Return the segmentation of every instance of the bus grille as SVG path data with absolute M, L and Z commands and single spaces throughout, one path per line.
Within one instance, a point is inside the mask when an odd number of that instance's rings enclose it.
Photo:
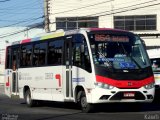
M 141 92 L 135 91 L 127 91 L 127 93 L 131 92 L 132 94 L 134 92 L 135 94 L 135 96 L 133 97 L 124 97 L 124 93 L 126 93 L 126 91 L 122 92 L 117 92 L 115 95 L 110 98 L 110 100 L 117 100 L 130 99 L 141 100 L 145 100 L 145 97 Z

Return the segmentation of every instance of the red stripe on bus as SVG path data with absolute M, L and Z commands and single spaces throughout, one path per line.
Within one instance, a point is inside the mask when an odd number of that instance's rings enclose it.
M 30 37 L 29 39 L 26 39 L 21 41 L 21 44 L 26 43 L 31 41 Z
M 7 88 L 9 85 L 9 78 L 8 76 L 8 81 L 6 83 Z
M 142 80 L 116 80 L 109 78 L 97 75 L 96 76 L 96 81 L 99 82 L 106 84 L 108 84 L 114 86 L 118 88 L 139 88 L 146 85 L 151 83 L 154 82 L 154 77 L 152 76 Z
M 58 84 L 60 88 L 61 86 L 61 75 L 60 74 L 56 74 L 55 77 L 58 81 Z

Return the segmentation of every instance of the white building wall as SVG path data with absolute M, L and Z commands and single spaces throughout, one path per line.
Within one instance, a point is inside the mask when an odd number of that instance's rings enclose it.
M 160 0 L 92 0 L 94 1 L 88 0 L 50 0 L 49 3 L 50 14 L 49 18 L 51 23 L 50 26 L 51 31 L 57 30 L 56 29 L 55 18 L 58 17 L 76 17 L 89 16 L 87 17 L 95 16 L 99 16 L 99 27 L 102 28 L 112 28 L 114 27 L 113 20 L 113 16 L 117 16 L 122 15 L 120 16 L 131 15 L 153 15 L 153 14 L 157 15 L 157 30 L 151 31 L 134 31 L 132 32 L 139 33 L 160 33 Z M 153 45 L 154 46 L 160 45 L 160 38 L 150 37 L 151 38 L 144 38 L 144 42 L 145 41 L 147 46 Z
M 4 49 L 0 49 L 0 84 L 3 83 L 4 83 L 4 69 L 5 59 L 4 61 L 5 57 L 5 53 L 4 55 L 5 51 Z

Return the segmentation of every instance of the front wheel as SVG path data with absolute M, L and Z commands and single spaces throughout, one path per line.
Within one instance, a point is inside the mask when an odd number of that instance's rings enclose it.
M 86 95 L 84 91 L 81 92 L 80 100 L 80 104 L 82 111 L 82 112 L 87 113 L 92 112 L 94 107 L 93 108 L 93 104 L 88 103 L 87 100 Z
M 35 101 L 31 99 L 31 95 L 30 90 L 27 90 L 25 93 L 25 101 L 28 107 L 33 107 L 35 105 Z

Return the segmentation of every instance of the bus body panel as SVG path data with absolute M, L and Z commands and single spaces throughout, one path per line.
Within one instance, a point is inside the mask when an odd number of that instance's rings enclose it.
M 23 88 L 28 85 L 31 90 L 31 94 L 33 99 L 44 100 L 56 100 L 57 98 L 58 97 L 61 102 L 64 98 L 63 97 L 63 91 L 62 87 L 63 83 L 62 78 L 63 80 L 62 68 L 64 67 L 60 66 L 56 66 L 52 67 L 45 67 L 27 68 L 20 68 L 19 71 L 19 88 L 21 89 L 20 98 L 22 98 L 25 96 L 22 96 Z M 56 75 L 60 76 L 60 79 L 57 79 Z
M 72 69 L 72 74 L 73 72 L 72 77 L 73 87 L 73 91 L 76 92 L 75 89 L 77 86 L 82 86 L 85 91 L 87 99 L 87 101 L 92 103 L 91 92 L 94 88 L 95 90 L 95 86 L 94 83 L 96 82 L 95 77 L 96 76 L 92 73 L 89 73 L 86 71 L 80 68 L 73 66 Z
M 10 69 L 6 69 L 5 72 L 5 94 L 10 97 L 11 97 L 12 91 L 12 70 Z
M 64 101 L 65 99 L 66 85 L 65 80 L 66 82 L 65 66 L 52 66 L 50 67 L 29 68 L 20 68 L 19 71 L 19 77 L 18 75 L 19 83 L 19 90 L 20 98 L 24 98 L 23 93 L 24 92 L 23 90 L 25 86 L 29 86 L 29 87 L 31 90 L 32 99 L 41 100 L 47 100 L 60 101 Z M 76 86 L 82 86 L 87 92 L 87 89 L 93 89 L 94 87 L 94 80 L 95 78 L 92 73 L 89 73 L 82 69 L 74 66 L 72 68 L 72 90 L 75 90 Z M 60 75 L 60 79 L 55 78 L 57 77 L 55 76 Z M 38 73 L 37 75 L 37 71 L 39 71 Z M 43 96 L 42 94 L 43 92 Z M 62 72 L 63 71 L 65 72 Z

